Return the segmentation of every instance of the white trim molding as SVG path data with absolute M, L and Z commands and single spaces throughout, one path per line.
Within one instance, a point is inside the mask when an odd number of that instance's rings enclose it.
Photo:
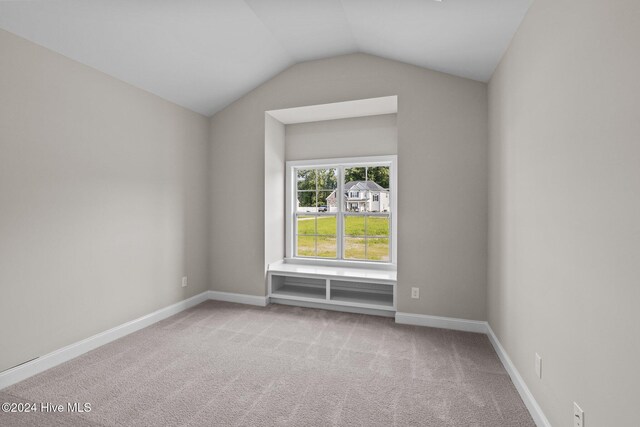
M 269 300 L 268 296 L 257 296 L 244 294 L 223 292 L 219 291 L 208 291 L 208 299 L 235 303 L 259 306 L 263 307 L 267 305 Z
M 397 312 L 395 318 L 396 323 L 437 328 L 487 334 L 487 322 L 454 318 L 418 314 Z
M 357 268 L 365 268 L 369 265 L 376 264 L 386 265 L 386 269 L 395 270 L 397 263 L 397 230 L 398 226 L 397 179 L 397 155 L 377 156 L 286 161 L 285 188 L 285 259 L 289 262 L 296 259 L 308 264 L 319 261 L 324 265 L 346 266 L 350 265 Z M 345 210 L 344 199 L 345 169 L 352 167 L 380 166 L 389 167 L 389 211 L 353 213 Z M 389 243 L 390 261 L 352 260 L 346 259 L 343 247 L 345 218 L 350 215 L 367 216 L 387 216 L 390 222 Z M 334 191 L 337 196 L 336 204 L 338 208 L 335 212 L 298 212 L 297 204 L 296 169 L 306 169 L 329 168 L 336 169 L 337 187 Z M 319 216 L 336 216 L 336 233 L 337 237 L 336 258 L 331 259 L 327 258 L 321 259 L 314 257 L 296 257 L 296 251 L 297 215 L 307 215 Z
M 499 341 L 489 324 L 487 322 L 487 333 L 489 340 L 493 346 L 498 356 L 506 370 L 535 422 L 537 427 L 551 427 L 551 425 L 521 376 L 505 350 Z
M 69 345 L 7 370 L 0 372 L 0 390 L 77 357 L 94 349 L 165 319 L 208 300 L 213 300 L 233 302 L 243 304 L 255 305 L 265 307 L 268 303 L 268 297 L 213 291 L 206 291 L 197 295 L 110 329 Z
M 203 302 L 210 298 L 207 291 L 151 313 L 69 345 L 0 373 L 0 390 L 79 356 L 108 343 L 144 328 Z
M 72 344 L 0 373 L 0 390 L 75 358 L 94 349 L 165 319 L 208 300 L 216 300 L 263 307 L 269 304 L 269 297 L 214 291 L 210 290 L 115 327 Z M 440 328 L 486 334 L 532 417 L 538 427 L 552 427 L 526 384 L 488 323 L 489 322 L 407 313 L 395 312 L 395 323 L 402 324 Z M 277 301 L 284 304 L 288 301 Z

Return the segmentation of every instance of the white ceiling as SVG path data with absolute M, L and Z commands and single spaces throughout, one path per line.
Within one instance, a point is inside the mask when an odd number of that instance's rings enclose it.
M 206 115 L 211 115 L 289 66 L 298 62 L 354 52 L 365 52 L 481 81 L 487 81 L 533 0 L 336 0 L 45 0 L 41 1 L 0 1 L 0 28 L 4 29 L 178 104 Z

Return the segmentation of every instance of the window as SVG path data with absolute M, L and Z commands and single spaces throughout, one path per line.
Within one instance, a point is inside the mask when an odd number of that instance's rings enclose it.
M 287 258 L 344 262 L 360 262 L 395 263 L 395 196 L 394 192 L 395 172 L 395 156 L 288 162 L 287 187 Z

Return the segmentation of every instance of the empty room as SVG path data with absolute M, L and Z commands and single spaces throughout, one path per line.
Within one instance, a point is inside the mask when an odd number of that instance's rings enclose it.
M 0 3 L 0 426 L 255 426 L 640 427 L 640 186 L 640 0 L 19 0 Z

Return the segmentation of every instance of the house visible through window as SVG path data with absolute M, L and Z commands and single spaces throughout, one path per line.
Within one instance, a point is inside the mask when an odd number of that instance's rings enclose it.
M 289 207 L 290 229 L 289 256 L 296 258 L 307 258 L 358 261 L 371 261 L 389 263 L 393 261 L 392 250 L 393 222 L 392 201 L 395 196 L 392 192 L 393 171 L 394 159 L 384 157 L 385 161 L 376 161 L 368 162 L 363 159 L 352 159 L 347 163 L 328 164 L 329 161 L 303 162 L 289 162 L 289 172 L 292 179 L 289 191 L 291 203 Z

